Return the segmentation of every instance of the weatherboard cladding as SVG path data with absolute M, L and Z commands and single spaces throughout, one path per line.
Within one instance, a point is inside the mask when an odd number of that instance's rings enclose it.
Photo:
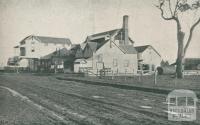
M 110 40 L 105 38 L 108 37 L 110 37 L 116 34 L 116 35 L 120 35 L 120 31 L 121 33 L 122 29 L 114 29 L 116 30 L 112 30 L 96 34 L 91 35 L 87 37 L 86 41 L 81 44 L 80 43 L 80 47 L 76 54 L 76 58 L 88 58 L 92 57 L 94 52 L 95 52 L 100 48 L 106 43 Z M 137 52 L 135 48 L 134 49 L 133 45 L 119 45 L 121 46 L 116 46 L 125 54 L 137 54 Z M 133 43 L 133 41 L 131 40 L 129 41 Z

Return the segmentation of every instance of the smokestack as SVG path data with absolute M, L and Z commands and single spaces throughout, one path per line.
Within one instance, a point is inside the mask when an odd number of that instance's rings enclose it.
M 124 44 L 127 45 L 129 44 L 129 40 L 128 29 L 128 15 L 124 15 L 123 18 L 123 30 L 122 28 L 123 36 Z

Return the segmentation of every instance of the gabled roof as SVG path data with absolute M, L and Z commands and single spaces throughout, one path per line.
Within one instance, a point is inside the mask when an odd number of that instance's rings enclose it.
M 66 44 L 70 45 L 71 43 L 70 39 L 66 38 L 57 38 L 53 37 L 39 36 L 34 36 L 35 38 L 40 40 L 40 42 L 45 43 L 53 43 Z
M 136 46 L 135 48 L 138 53 L 142 53 L 143 52 L 149 47 L 151 47 L 161 58 L 161 56 L 158 52 L 153 46 L 149 45 L 145 45 L 143 46 Z
M 196 61 L 196 60 L 200 61 L 200 58 L 185 58 L 185 60 L 189 60 Z
M 72 49 L 76 48 L 81 45 L 79 44 L 72 44 L 71 46 L 71 50 Z
M 88 43 L 83 42 L 85 43 L 81 43 L 80 46 L 81 49 L 84 50 L 87 44 Z
M 97 49 L 97 44 L 99 43 L 95 42 L 89 42 L 87 43 L 93 52 L 95 52 Z
M 185 64 L 200 64 L 200 58 L 185 58 Z
M 104 37 L 107 35 L 111 35 L 110 36 L 114 34 L 119 31 L 121 30 L 119 29 L 116 29 L 108 31 L 95 34 L 88 36 L 89 39 L 92 40 L 96 38 L 101 38 L 101 36 Z
M 49 54 L 42 57 L 40 58 L 43 59 L 51 59 L 53 57 L 58 57 L 56 56 L 61 57 L 67 56 L 67 55 L 69 52 L 70 51 L 65 48 L 62 49 L 58 50 L 57 50 Z
M 150 45 L 146 45 L 142 46 L 136 46 L 135 49 L 138 50 L 136 51 L 140 53 L 145 51 Z
M 83 43 L 82 44 L 82 49 L 84 49 L 87 44 L 91 49 L 94 53 L 96 51 L 103 46 L 107 41 L 108 43 L 108 39 L 105 39 L 115 34 L 121 30 L 122 29 L 115 29 L 113 30 L 108 31 L 95 34 L 88 36 L 85 42 Z
M 82 58 L 83 59 L 77 59 L 73 62 L 75 63 L 78 62 L 87 63 L 87 61 L 86 60 Z
M 126 53 L 127 54 L 137 54 L 137 52 L 135 48 L 134 49 L 133 45 L 122 45 L 118 46 L 122 49 L 122 51 Z
M 30 38 L 34 38 L 40 42 L 45 43 L 51 43 L 66 44 L 71 45 L 72 44 L 69 38 L 58 38 L 54 37 L 40 36 L 31 35 L 26 37 L 21 41 L 20 42 L 20 43 L 25 42 L 26 39 Z

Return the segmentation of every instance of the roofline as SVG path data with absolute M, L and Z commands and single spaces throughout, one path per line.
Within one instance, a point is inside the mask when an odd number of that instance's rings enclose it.
M 44 37 L 55 38 L 60 39 L 58 38 L 60 37 L 56 37 L 46 36 L 38 36 L 34 35 L 30 35 L 26 37 L 20 41 L 20 43 L 25 40 L 31 37 L 35 38 L 36 39 L 40 42 L 43 43 L 38 37 Z M 66 39 L 70 41 L 70 42 L 69 46 L 71 44 L 72 46 L 72 43 L 70 39 L 68 38 L 60 38 L 61 39 Z
M 151 45 L 147 44 L 148 45 L 136 46 L 135 45 L 135 49 L 137 47 L 147 46 L 147 47 L 143 52 L 149 47 L 152 47 L 155 52 L 161 57 L 161 56 L 157 50 Z
M 197 57 L 193 58 L 185 58 L 185 60 L 188 59 L 196 60 L 200 60 L 200 56 L 199 58 Z
M 148 45 L 152 47 L 157 54 L 161 57 L 160 53 L 151 45 Z
M 116 28 L 118 29 L 109 30 L 97 33 L 87 36 L 87 37 L 91 37 L 91 36 L 100 34 L 101 33 L 106 33 L 107 32 L 117 30 L 115 31 L 119 30 L 118 31 L 122 29 L 123 28 Z

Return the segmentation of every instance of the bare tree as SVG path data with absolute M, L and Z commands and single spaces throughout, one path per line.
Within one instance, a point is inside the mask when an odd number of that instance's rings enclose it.
M 161 16 L 164 20 L 171 21 L 175 21 L 177 28 L 177 37 L 178 49 L 176 63 L 176 73 L 178 78 L 183 78 L 183 74 L 184 66 L 183 68 L 184 59 L 186 52 L 189 46 L 192 39 L 194 29 L 200 22 L 200 0 L 159 0 L 159 6 L 157 6 L 161 12 Z

